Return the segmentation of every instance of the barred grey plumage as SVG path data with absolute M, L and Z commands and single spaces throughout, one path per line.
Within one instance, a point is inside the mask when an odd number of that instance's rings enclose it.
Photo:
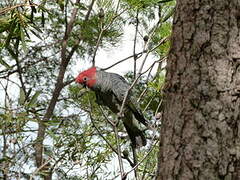
M 119 101 L 123 101 L 125 96 L 125 94 L 128 90 L 130 86 L 127 82 L 123 77 L 119 75 L 114 73 L 110 73 L 103 71 L 97 71 L 96 76 L 97 76 L 96 83 L 93 87 L 94 88 L 96 88 L 103 92 L 112 91 L 117 97 Z
M 120 110 L 123 101 L 126 93 L 129 89 L 130 86 L 126 80 L 121 76 L 117 74 L 113 73 L 109 73 L 104 71 L 98 70 L 94 67 L 79 74 L 79 75 L 76 79 L 77 83 L 78 82 L 86 85 L 94 91 L 96 95 L 97 103 L 101 105 L 107 106 L 112 112 L 117 114 Z M 124 115 L 122 118 L 124 125 L 131 140 L 133 147 L 137 147 L 146 145 L 146 139 L 143 132 L 139 128 L 133 116 L 134 115 L 137 120 L 146 126 L 147 126 L 147 122 L 144 117 L 139 108 L 135 104 L 136 102 L 133 97 L 130 90 L 129 95 L 127 99 L 126 103 L 124 107 Z

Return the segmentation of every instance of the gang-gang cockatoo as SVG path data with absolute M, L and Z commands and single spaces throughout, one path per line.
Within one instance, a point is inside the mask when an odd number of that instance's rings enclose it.
M 80 73 L 76 78 L 76 82 L 88 87 L 95 92 L 96 96 L 96 100 L 99 105 L 103 105 L 108 107 L 112 112 L 116 114 L 120 112 L 121 106 L 127 91 L 128 91 L 130 86 L 126 80 L 121 76 L 117 74 L 103 71 L 95 67 L 93 67 Z M 144 146 L 146 145 L 146 139 L 143 132 L 138 127 L 135 121 L 134 117 L 140 122 L 146 126 L 147 126 L 147 122 L 139 108 L 135 105 L 136 101 L 133 97 L 130 90 L 124 108 L 122 120 L 134 148 Z

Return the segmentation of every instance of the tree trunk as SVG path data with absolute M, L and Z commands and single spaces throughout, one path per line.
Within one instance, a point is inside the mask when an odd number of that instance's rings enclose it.
M 157 176 L 157 180 L 188 180 L 192 179 L 207 180 L 240 180 L 240 0 L 177 0 L 176 11 L 174 17 L 173 23 L 172 46 L 170 51 L 168 60 L 165 93 L 164 109 L 162 122 L 159 161 Z

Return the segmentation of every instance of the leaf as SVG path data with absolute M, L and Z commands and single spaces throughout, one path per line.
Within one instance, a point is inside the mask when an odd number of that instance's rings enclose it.
M 0 57 L 0 64 L 1 64 L 7 68 L 7 69 L 11 69 L 11 66 L 8 64 Z
M 27 50 L 26 45 L 24 31 L 23 33 L 23 29 L 24 28 L 20 27 L 20 35 L 23 49 L 23 50 L 26 54 Z
M 8 47 L 11 39 L 12 39 L 16 25 L 15 21 L 14 23 L 13 21 L 10 25 L 9 30 L 9 32 L 5 42 L 5 46 Z
M 37 99 L 38 97 L 41 93 L 41 91 L 37 91 L 33 96 L 28 104 L 28 107 L 32 107 L 36 106 Z
M 7 49 L 11 56 L 16 60 L 18 60 L 18 57 L 14 51 L 9 47 L 7 47 Z
M 41 12 L 46 12 L 48 15 L 53 16 L 53 13 L 51 11 L 44 7 L 44 4 L 46 3 L 43 3 L 39 5 L 38 8 L 39 9 L 43 11 Z M 50 19 L 52 18 L 50 17 L 49 17 Z
M 41 16 L 41 22 L 43 28 L 45 24 L 45 18 L 43 10 Z
M 175 10 L 175 8 L 172 8 L 165 16 L 161 21 L 161 22 L 165 22 L 166 21 L 170 18 L 171 18 Z
M 30 26 L 34 28 L 36 30 L 41 33 L 43 33 L 41 29 L 37 26 L 33 24 L 30 24 Z
M 1 17 L 0 20 L 0 33 L 1 33 L 9 29 L 10 24 L 9 17 Z
M 57 4 L 58 4 L 62 12 L 63 10 L 64 12 L 64 2 L 65 4 L 64 0 L 57 0 Z
M 42 39 L 40 35 L 34 31 L 30 29 L 31 32 L 37 37 L 42 40 Z
M 76 6 L 81 10 L 88 10 L 88 9 L 84 3 L 77 3 Z
M 23 105 L 25 101 L 26 97 L 25 93 L 23 89 L 24 88 L 20 88 L 19 102 L 20 105 Z

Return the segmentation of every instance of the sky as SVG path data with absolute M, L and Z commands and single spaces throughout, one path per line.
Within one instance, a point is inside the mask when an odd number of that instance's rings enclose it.
M 124 31 L 129 33 L 124 33 L 124 35 L 122 41 L 121 41 L 119 46 L 111 48 L 107 50 L 105 49 L 101 49 L 97 52 L 96 59 L 96 66 L 101 68 L 105 68 L 123 59 L 132 55 L 133 55 L 134 38 L 135 34 L 135 28 L 132 26 L 126 26 Z M 133 58 L 131 58 L 107 70 L 108 72 L 112 72 L 117 73 L 123 75 L 130 71 L 133 71 L 134 63 Z M 74 69 L 74 73 L 75 75 L 91 66 L 91 64 L 83 61 L 81 61 L 76 65 L 76 69 Z M 156 59 L 153 55 L 149 55 L 145 64 L 143 68 L 143 71 L 149 68 L 150 66 Z M 143 49 L 144 41 L 140 39 L 137 43 L 136 49 L 136 53 L 141 52 Z M 137 70 L 139 69 L 145 56 L 145 53 L 137 62 Z M 152 69 L 152 74 L 155 74 L 157 69 L 157 65 L 155 65 L 153 71 Z
M 125 34 L 122 41 L 121 41 L 119 46 L 118 47 L 114 47 L 107 50 L 105 49 L 100 49 L 97 54 L 96 59 L 96 66 L 101 68 L 105 68 L 123 59 L 132 55 L 133 55 L 133 49 L 135 32 L 135 28 L 130 26 L 128 26 L 124 29 L 129 33 L 123 33 Z M 133 58 L 131 58 L 119 64 L 106 71 L 116 73 L 123 75 L 130 71 L 133 71 Z M 92 66 L 90 62 L 83 61 L 79 61 L 76 66 L 73 73 L 76 77 L 79 72 L 80 72 Z M 107 164 L 107 169 L 112 169 L 111 172 L 116 172 L 116 171 L 119 167 L 117 156 L 115 154 L 115 156 L 112 160 L 112 161 Z M 143 66 L 143 71 L 144 71 L 156 60 L 158 60 L 153 55 L 149 55 L 146 62 L 144 68 Z M 144 43 L 143 39 L 141 43 L 140 39 L 137 44 L 136 51 L 137 53 L 142 51 Z M 124 159 L 124 164 L 125 172 L 126 172 L 132 169 L 131 168 L 128 163 Z M 138 61 L 137 66 L 137 70 L 139 69 L 142 63 L 145 53 Z M 134 179 L 134 172 L 132 172 L 128 175 L 128 179 Z M 157 63 L 152 70 L 152 75 L 156 73 L 157 67 Z M 73 169 L 72 173 L 76 172 L 77 170 L 78 173 L 79 169 Z M 120 180 L 120 176 L 119 175 L 116 179 L 116 180 Z M 112 174 L 111 178 L 109 177 L 110 179 L 115 176 Z
M 135 30 L 134 26 L 128 26 L 124 29 L 129 33 L 123 33 L 125 34 L 119 46 L 111 48 L 107 49 L 109 50 L 104 49 L 100 49 L 97 53 L 96 60 L 96 66 L 101 68 L 105 68 L 129 56 L 133 55 L 134 38 L 135 34 Z M 117 73 L 123 75 L 130 71 L 133 71 L 133 58 L 131 58 L 115 66 L 108 70 L 106 71 Z M 92 66 L 91 65 L 91 64 L 81 60 L 77 64 L 73 70 L 73 75 L 77 76 L 78 73 Z M 147 59 L 147 60 L 144 67 L 143 66 L 143 71 L 145 71 L 156 59 L 157 58 L 152 55 L 150 55 Z M 137 43 L 136 51 L 137 53 L 142 51 L 143 49 L 144 42 L 141 38 Z M 118 168 L 118 161 L 116 157 L 112 160 L 112 162 L 108 164 L 109 168 Z M 15 88 L 10 88 L 13 89 L 9 92 L 13 95 L 14 94 L 17 98 L 19 94 L 19 90 Z M 137 61 L 137 70 L 139 69 L 141 65 L 144 58 L 145 54 Z M 4 91 L 0 87 L 0 101 L 4 100 L 2 95 L 1 95 Z M 152 72 L 153 75 L 156 71 L 158 65 L 155 65 L 155 67 Z M 36 135 L 36 134 L 32 133 L 34 134 L 31 135 L 34 140 Z M 35 126 L 37 125 L 33 123 L 31 126 Z M 126 169 L 130 170 L 132 168 L 128 167 Z M 131 173 L 130 177 L 133 177 L 133 173 Z M 125 165 L 125 166 L 129 163 L 126 163 Z M 26 167 L 24 168 L 28 168 L 30 167 Z

